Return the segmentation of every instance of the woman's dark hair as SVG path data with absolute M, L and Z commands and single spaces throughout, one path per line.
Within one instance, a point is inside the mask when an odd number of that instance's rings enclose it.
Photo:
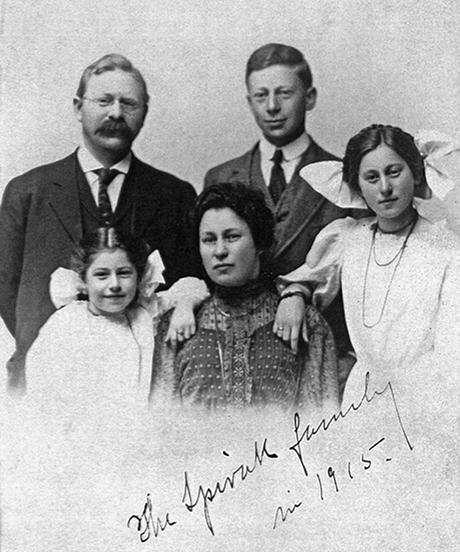
M 415 144 L 413 136 L 399 128 L 388 125 L 375 124 L 363 129 L 349 140 L 343 161 L 343 178 L 347 182 L 351 189 L 361 194 L 359 183 L 359 171 L 362 158 L 370 152 L 378 148 L 381 144 L 385 144 L 397 153 L 407 164 L 412 173 L 415 183 L 427 188 L 427 184 L 423 159 Z
M 228 208 L 232 210 L 242 219 L 246 222 L 249 227 L 256 249 L 263 252 L 267 252 L 271 248 L 274 238 L 274 227 L 275 225 L 273 213 L 267 205 L 262 192 L 251 188 L 239 182 L 226 182 L 211 185 L 200 194 L 196 201 L 194 213 L 194 219 L 197 236 L 201 221 L 205 212 L 211 209 L 221 209 Z
M 71 260 L 71 266 L 78 274 L 84 282 L 86 273 L 93 260 L 94 256 L 102 251 L 109 250 L 121 249 L 125 251 L 130 261 L 135 267 L 139 281 L 141 280 L 146 266 L 150 248 L 143 239 L 131 235 L 123 232 L 113 227 L 102 227 L 84 236 L 74 250 Z

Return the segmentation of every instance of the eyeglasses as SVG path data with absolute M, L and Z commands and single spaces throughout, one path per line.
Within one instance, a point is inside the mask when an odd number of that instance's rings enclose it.
M 131 113 L 136 111 L 141 108 L 143 104 L 134 100 L 127 98 L 120 98 L 118 101 L 122 110 L 127 113 Z M 95 104 L 99 107 L 103 109 L 110 107 L 117 101 L 117 99 L 112 96 L 105 96 L 97 98 L 89 98 L 83 95 L 83 98 Z

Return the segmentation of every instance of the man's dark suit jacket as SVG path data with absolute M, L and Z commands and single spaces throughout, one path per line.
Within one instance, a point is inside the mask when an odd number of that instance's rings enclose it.
M 205 187 L 215 183 L 238 181 L 260 190 L 264 193 L 267 203 L 273 210 L 275 217 L 275 241 L 271 256 L 270 270 L 273 276 L 287 274 L 305 262 L 306 256 L 320 230 L 335 219 L 353 215 L 351 211 L 337 207 L 318 193 L 304 180 L 299 175 L 299 171 L 306 165 L 317 162 L 331 160 L 338 160 L 338 158 L 325 151 L 310 138 L 310 145 L 301 158 L 292 178 L 275 207 L 262 174 L 260 166 L 260 152 L 258 144 L 245 154 L 209 170 L 205 177 Z M 341 305 L 341 297 L 331 305 L 329 312 L 324 313 L 333 330 L 340 350 L 344 351 L 350 348 Z
M 35 338 L 39 329 L 55 309 L 50 300 L 48 289 L 51 273 L 58 267 L 68 267 L 74 245 L 81 239 L 83 232 L 102 226 L 98 211 L 88 185 L 80 183 L 85 179 L 75 153 L 54 163 L 36 168 L 12 180 L 6 187 L 0 209 L 0 314 L 16 342 L 16 357 L 23 356 Z M 191 185 L 171 175 L 149 166 L 133 156 L 130 169 L 124 180 L 112 224 L 143 238 L 153 250 L 158 249 L 166 267 L 164 278 L 169 286 L 180 277 L 198 274 L 199 258 L 195 241 L 188 224 L 190 210 L 193 206 L 196 194 Z M 8 365 L 14 371 L 14 362 Z

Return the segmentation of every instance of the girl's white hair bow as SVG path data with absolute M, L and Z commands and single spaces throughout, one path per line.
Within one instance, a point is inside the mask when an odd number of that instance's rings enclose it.
M 455 180 L 460 177 L 460 145 L 450 137 L 435 131 L 421 131 L 414 138 L 415 143 L 424 159 L 426 179 L 431 193 L 424 193 L 426 199 L 414 197 L 414 204 L 421 215 L 431 220 L 447 219 L 455 226 L 460 227 L 460 208 L 460 192 Z M 337 206 L 348 209 L 369 209 L 364 199 L 343 180 L 342 163 L 338 161 L 325 161 L 308 165 L 300 171 L 300 176 L 310 184 L 315 190 Z

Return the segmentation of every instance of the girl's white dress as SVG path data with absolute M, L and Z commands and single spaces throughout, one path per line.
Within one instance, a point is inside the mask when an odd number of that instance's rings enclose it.
M 0 419 L 0 458 L 2 534 L 2 550 L 127 550 L 135 546 L 138 538 L 134 530 L 127 527 L 129 516 L 139 511 L 147 492 L 151 492 L 151 483 L 144 473 L 149 473 L 152 423 L 152 413 L 148 408 L 154 344 L 155 315 L 177 304 L 184 294 L 203 300 L 208 293 L 205 285 L 195 279 L 184 279 L 165 292 L 147 294 L 146 309 L 138 305 L 129 307 L 125 314 L 114 316 L 97 316 L 88 311 L 88 301 L 67 300 L 76 293 L 73 284 L 59 289 L 66 305 L 58 309 L 46 322 L 28 353 L 26 364 L 27 394 L 22 400 L 11 401 Z
M 346 409 L 351 403 L 358 404 L 366 392 L 368 398 L 376 391 L 382 391 L 390 381 L 404 404 L 425 406 L 430 402 L 453 400 L 457 401 L 460 384 L 460 265 L 457 244 L 458 238 L 449 232 L 443 223 L 433 223 L 420 216 L 403 250 L 398 256 L 406 237 L 376 232 L 374 248 L 372 244 L 375 218 L 356 220 L 349 218 L 334 221 L 319 234 L 303 265 L 289 275 L 279 278 L 282 289 L 291 282 L 307 283 L 313 290 L 313 303 L 320 308 L 326 307 L 342 286 L 346 321 L 357 358 L 346 385 L 342 410 Z M 366 373 L 369 374 L 366 388 Z
M 144 491 L 140 470 L 144 467 L 142 446 L 151 423 L 148 401 L 153 352 L 154 328 L 152 317 L 143 307 L 130 307 L 125 314 L 111 317 L 93 315 L 88 309 L 88 301 L 75 301 L 56 311 L 42 328 L 27 357 L 27 396 L 11 405 L 13 410 L 3 423 L 2 429 L 7 433 L 8 450 L 2 453 L 2 543 L 6 550 L 106 550 L 108 542 L 113 549 L 127 550 L 134 537 L 126 528 L 127 518 L 138 509 L 139 493 Z M 27 511 L 27 523 L 20 522 Z
M 141 306 L 131 307 L 123 314 L 112 316 L 96 316 L 89 311 L 87 301 L 75 301 L 55 312 L 43 327 L 27 355 L 27 393 L 42 404 L 57 401 L 62 406 L 73 407 L 79 404 L 81 408 L 90 408 L 93 404 L 102 409 L 110 405 L 115 408 L 137 401 L 147 403 L 150 385 L 154 335 L 154 323 L 148 312 Z

